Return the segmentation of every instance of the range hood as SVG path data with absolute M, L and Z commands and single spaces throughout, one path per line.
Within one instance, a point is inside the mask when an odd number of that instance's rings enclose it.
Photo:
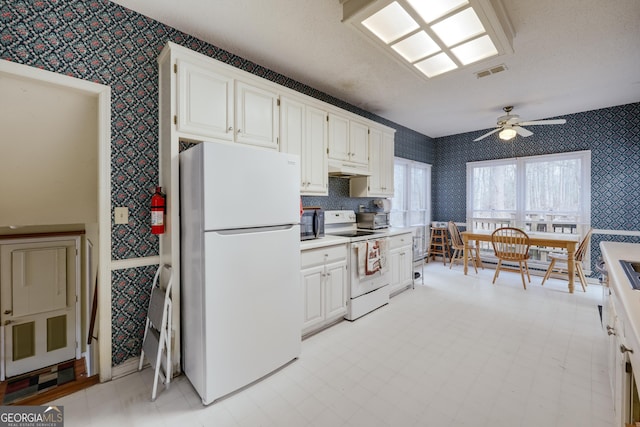
M 350 178 L 351 177 L 363 176 L 365 177 L 371 175 L 370 171 L 361 166 L 357 166 L 352 164 L 346 163 L 340 162 L 342 161 L 329 160 L 328 167 L 328 175 L 332 177 Z

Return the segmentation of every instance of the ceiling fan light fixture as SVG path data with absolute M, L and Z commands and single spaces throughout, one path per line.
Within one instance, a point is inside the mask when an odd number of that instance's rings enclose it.
M 506 141 L 513 139 L 516 135 L 517 133 L 514 129 L 509 127 L 510 128 L 505 128 L 500 131 L 499 134 L 499 138 Z

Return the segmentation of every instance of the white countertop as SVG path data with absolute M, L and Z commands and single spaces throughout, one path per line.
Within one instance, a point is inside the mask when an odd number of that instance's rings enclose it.
M 306 250 L 335 245 L 349 243 L 350 239 L 346 237 L 325 234 L 325 236 L 317 239 L 307 240 L 300 242 L 300 250 Z M 376 230 L 377 233 L 382 236 L 391 236 L 415 232 L 415 227 L 396 227 L 394 228 L 389 228 L 382 230 Z
M 628 322 L 624 331 L 624 335 L 632 348 L 640 346 L 640 290 L 633 290 L 619 260 L 636 261 L 640 261 L 640 244 L 625 243 L 617 242 L 601 242 L 600 245 L 607 269 L 609 277 L 609 282 L 618 310 L 622 309 Z M 640 357 L 640 348 L 634 348 L 634 352 L 631 357 L 632 363 Z M 636 374 L 640 373 L 640 366 L 634 365 L 634 370 Z
M 329 235 L 325 235 L 325 236 L 317 239 L 307 240 L 300 242 L 300 249 L 303 250 L 313 249 L 323 247 L 341 244 L 345 244 L 350 242 L 350 239 L 346 237 Z

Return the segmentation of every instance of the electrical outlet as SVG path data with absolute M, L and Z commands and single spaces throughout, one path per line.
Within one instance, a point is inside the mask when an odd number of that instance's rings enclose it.
M 128 208 L 126 207 L 116 207 L 114 211 L 115 220 L 115 224 L 128 224 Z

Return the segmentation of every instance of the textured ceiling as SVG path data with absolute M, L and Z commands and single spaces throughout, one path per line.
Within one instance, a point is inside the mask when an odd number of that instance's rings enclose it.
M 514 112 L 525 120 L 534 120 L 640 101 L 640 0 L 502 0 L 514 31 L 513 52 L 430 80 L 420 78 L 384 54 L 351 26 L 341 22 L 342 6 L 339 0 L 153 0 L 115 0 L 121 5 L 378 115 L 431 137 L 437 137 L 491 128 L 505 105 L 515 105 Z M 505 64 L 509 70 L 477 80 L 474 72 L 499 64 Z

